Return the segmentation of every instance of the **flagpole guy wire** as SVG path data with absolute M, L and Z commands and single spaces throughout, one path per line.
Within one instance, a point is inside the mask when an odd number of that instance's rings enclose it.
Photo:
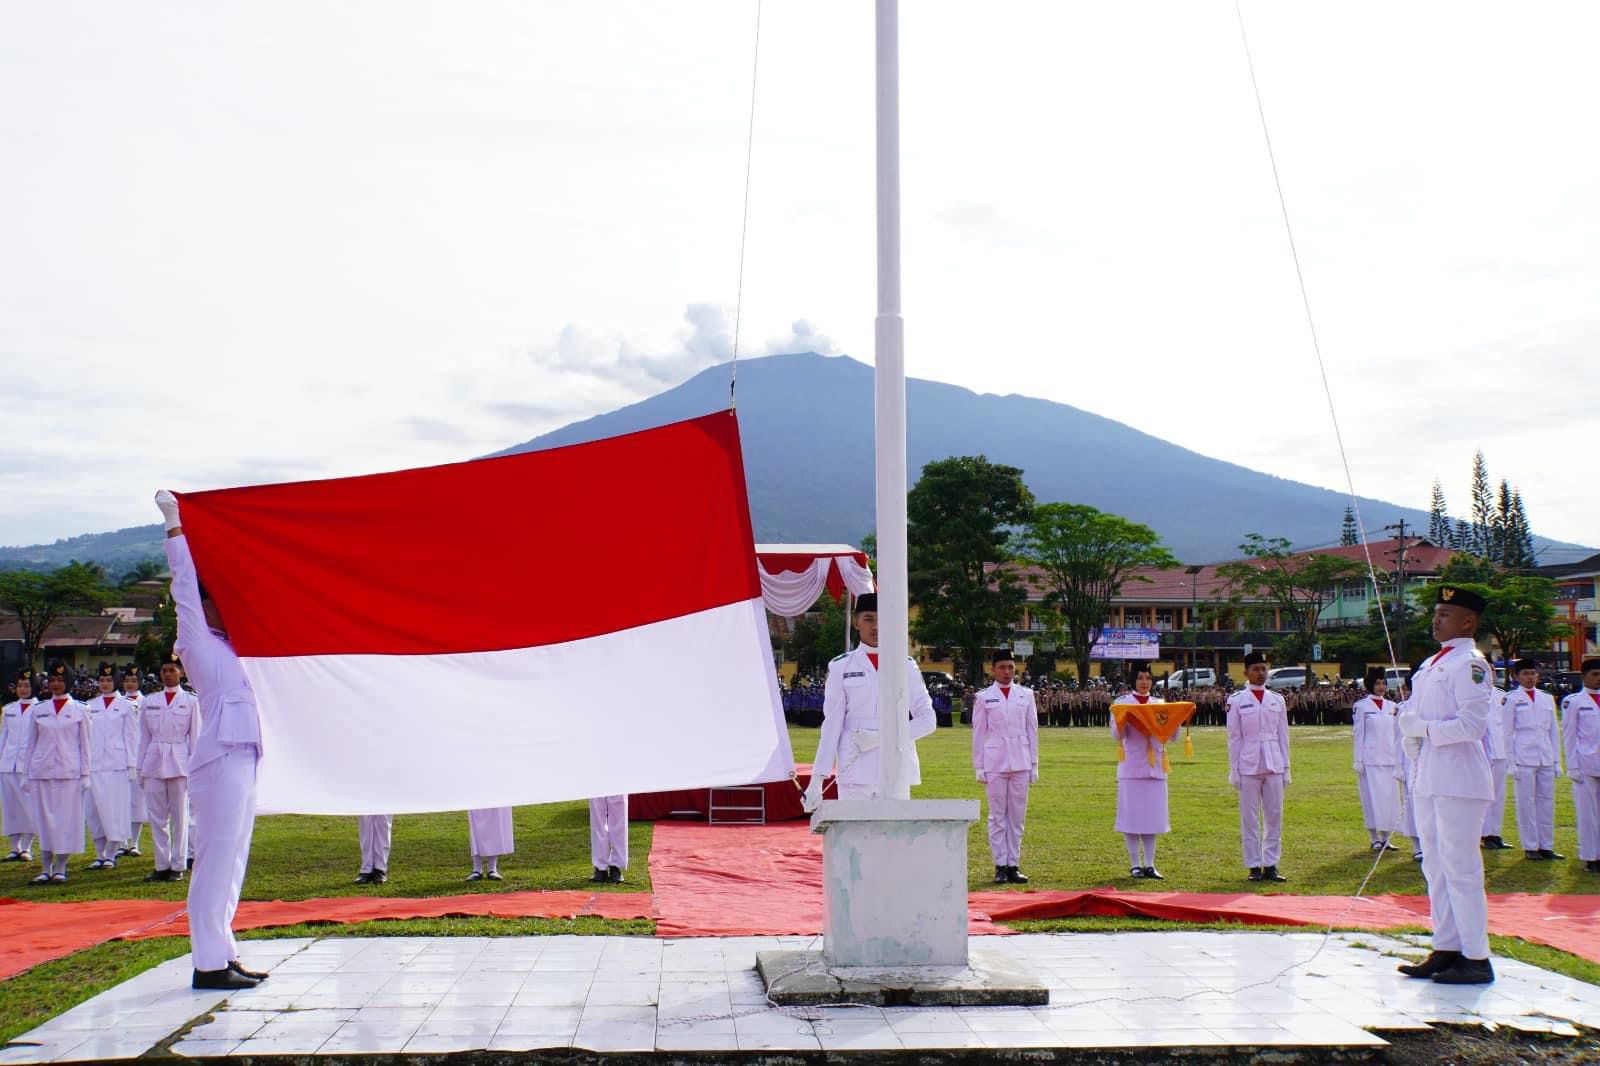
M 750 99 L 739 249 L 732 359 L 730 363 L 730 382 L 729 405 L 731 411 L 735 406 L 736 380 L 742 321 L 742 302 L 748 229 L 753 150 L 753 137 L 755 120 L 759 65 L 760 37 L 763 0 L 756 0 L 756 8 L 750 86 Z

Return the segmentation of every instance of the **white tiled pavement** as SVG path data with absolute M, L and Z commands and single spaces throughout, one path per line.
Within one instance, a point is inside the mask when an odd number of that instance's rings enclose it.
M 1576 1036 L 1570 1022 L 1600 1029 L 1600 989 L 1520 963 L 1496 959 L 1497 983 L 1482 987 L 1446 987 L 1397 975 L 1395 952 L 1419 953 L 1412 944 L 1369 934 L 1304 934 L 1160 932 L 1148 933 L 1026 935 L 975 939 L 973 951 L 1004 953 L 1047 980 L 1051 1006 L 1037 1008 L 771 1009 L 752 966 L 758 949 L 816 947 L 810 937 L 670 940 L 618 937 L 308 939 L 247 942 L 243 962 L 272 969 L 271 979 L 254 990 L 230 995 L 190 991 L 188 956 L 167 962 L 55 1018 L 0 1050 L 0 1063 L 134 1058 L 182 1033 L 170 1050 L 191 1056 L 427 1052 L 576 1048 L 594 1051 L 702 1051 L 1189 1046 L 1370 1046 L 1384 1043 L 1372 1030 L 1420 1028 L 1431 1022 L 1479 1023 Z

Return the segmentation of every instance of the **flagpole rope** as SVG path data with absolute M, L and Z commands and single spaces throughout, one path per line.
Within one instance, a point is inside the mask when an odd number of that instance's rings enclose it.
M 735 406 L 737 363 L 739 353 L 742 319 L 742 301 L 745 271 L 753 152 L 753 137 L 756 113 L 762 0 L 756 0 L 756 7 L 746 151 L 742 215 L 739 249 L 732 359 L 730 365 L 730 384 L 729 405 L 731 411 Z

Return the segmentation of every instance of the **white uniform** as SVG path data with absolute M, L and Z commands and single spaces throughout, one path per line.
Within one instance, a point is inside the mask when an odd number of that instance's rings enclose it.
M 195 970 L 220 970 L 239 957 L 231 926 L 245 875 L 255 812 L 255 784 L 261 741 L 256 701 L 237 654 L 225 638 L 208 627 L 201 603 L 195 566 L 184 535 L 163 542 L 172 575 L 172 592 L 178 618 L 177 650 L 200 702 L 200 730 L 190 763 L 189 800 L 195 815 L 195 855 L 187 902 Z
M 138 744 L 136 711 L 123 696 L 115 694 L 108 696 L 96 693 L 87 703 L 90 724 L 91 768 L 87 812 L 90 838 L 94 841 L 98 859 L 113 860 L 118 847 L 127 840 L 131 822 L 129 803 L 129 781 L 136 776 Z
M 128 839 L 128 846 L 133 849 L 138 849 L 142 827 L 149 819 L 148 811 L 142 783 L 136 773 L 129 786 L 130 798 L 130 827 Z M 143 701 L 143 693 L 136 691 L 130 694 L 124 691 L 123 695 L 129 702 L 132 710 L 136 738 L 139 734 L 140 720 L 140 711 Z
M 861 646 L 830 661 L 824 692 L 824 720 L 812 771 L 814 785 L 820 790 L 822 779 L 831 772 L 837 775 L 839 799 L 868 799 L 877 796 L 879 777 L 879 755 L 876 648 Z M 914 741 L 931 733 L 937 725 L 934 710 L 923 679 L 915 662 L 908 657 L 906 663 L 910 726 L 901 755 L 904 778 L 910 785 L 920 784 L 920 766 Z
M 33 707 L 27 717 L 22 756 L 27 774 L 41 854 L 48 873 L 53 856 L 58 872 L 64 873 L 66 856 L 85 851 L 84 795 L 91 766 L 88 708 L 69 697 L 45 699 Z
M 1114 828 L 1123 833 L 1131 867 L 1136 869 L 1155 868 L 1156 836 L 1170 832 L 1167 784 L 1168 774 L 1165 743 L 1130 725 L 1127 729 L 1119 727 L 1113 712 L 1110 724 L 1112 734 L 1120 746 L 1117 774 L 1117 798 Z M 1136 693 L 1127 693 L 1117 699 L 1115 704 L 1165 701 L 1152 696 L 1142 701 Z
M 1251 686 L 1230 695 L 1226 708 L 1230 784 L 1239 790 L 1243 861 L 1248 868 L 1276 867 L 1280 859 L 1284 789 L 1291 779 L 1287 709 L 1282 696 L 1270 690 Z
M 1358 776 L 1359 792 L 1365 826 L 1373 843 L 1387 839 L 1390 834 L 1400 829 L 1400 781 L 1403 776 L 1399 735 L 1396 723 L 1397 706 L 1393 701 L 1369 695 L 1358 701 L 1353 708 L 1354 752 L 1353 767 Z
M 1493 692 L 1493 670 L 1467 636 L 1449 641 L 1412 677 L 1412 695 L 1405 712 L 1408 722 L 1414 714 L 1427 727 L 1416 766 L 1414 797 L 1416 820 L 1430 902 L 1434 951 L 1457 951 L 1469 959 L 1488 959 L 1487 909 L 1479 838 L 1485 810 L 1493 794 L 1489 761 L 1481 741 L 1488 724 Z
M 1579 846 L 1578 858 L 1584 862 L 1600 861 L 1600 691 L 1586 689 L 1567 696 L 1562 705 L 1562 727 L 1568 774 L 1572 782 Z
M 0 831 L 7 839 L 12 853 L 30 854 L 35 830 L 31 800 L 23 788 L 27 771 L 22 757 L 28 711 L 36 702 L 30 698 L 5 704 L 0 711 Z
M 1507 693 L 1496 688 L 1491 699 L 1489 723 L 1482 743 L 1490 762 L 1494 792 L 1482 829 L 1482 836 L 1498 838 L 1502 836 L 1509 769 L 1510 736 L 1509 731 L 1510 718 L 1506 709 Z
M 513 811 L 510 807 L 468 810 L 469 830 L 469 844 L 473 858 L 495 858 L 501 855 L 511 854 L 514 850 Z
M 155 871 L 183 870 L 188 844 L 187 799 L 193 747 L 200 733 L 200 703 L 194 695 L 178 687 L 144 695 L 139 716 L 139 738 L 136 760 L 151 827 Z
M 627 795 L 602 796 L 589 799 L 592 866 L 600 871 L 613 866 L 625 871 L 628 867 L 628 828 Z
M 972 759 L 978 781 L 985 783 L 989 808 L 987 828 L 994 866 L 1018 866 L 1030 782 L 1038 778 L 1037 710 L 1033 691 L 1015 683 L 1004 688 L 995 682 L 975 695 L 972 720 Z
M 393 815 L 358 815 L 358 832 L 361 854 L 361 864 L 360 873 L 367 874 L 375 870 L 387 872 L 392 839 Z
M 1507 696 L 1506 708 L 1510 723 L 1510 756 L 1516 803 L 1516 814 L 1521 847 L 1526 851 L 1551 850 L 1554 846 L 1554 782 L 1560 771 L 1560 738 L 1554 698 L 1550 693 L 1537 689 L 1529 690 L 1518 687 Z

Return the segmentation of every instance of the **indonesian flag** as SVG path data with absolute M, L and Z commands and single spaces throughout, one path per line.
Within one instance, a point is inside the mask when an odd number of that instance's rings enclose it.
M 202 581 L 220 609 L 259 704 L 262 739 L 257 798 L 263 811 L 344 814 L 453 810 L 785 779 L 792 769 L 757 572 L 736 417 L 729 411 L 625 436 L 547 451 L 360 477 L 184 494 L 181 520 Z

